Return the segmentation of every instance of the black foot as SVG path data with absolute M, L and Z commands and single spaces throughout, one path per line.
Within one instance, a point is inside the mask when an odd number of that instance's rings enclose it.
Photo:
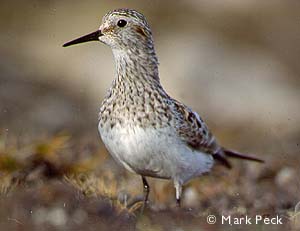
M 148 183 L 145 177 L 143 176 L 142 175 L 142 179 L 144 190 L 144 199 L 142 209 L 141 213 L 142 211 L 142 214 L 148 202 L 148 198 L 150 190 L 149 184 Z
M 181 201 L 179 197 L 177 200 L 176 198 L 176 207 L 180 208 L 181 206 Z

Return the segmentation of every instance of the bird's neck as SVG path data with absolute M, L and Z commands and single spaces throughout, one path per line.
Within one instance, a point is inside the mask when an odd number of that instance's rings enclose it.
M 154 49 L 147 51 L 141 51 L 137 48 L 132 50 L 131 49 L 125 50 L 113 50 L 115 61 L 117 73 L 116 82 L 122 82 L 122 84 L 132 85 L 133 84 L 135 85 L 140 83 L 143 85 L 147 84 L 148 85 L 153 85 L 153 87 L 160 86 L 160 83 L 158 69 L 158 61 Z

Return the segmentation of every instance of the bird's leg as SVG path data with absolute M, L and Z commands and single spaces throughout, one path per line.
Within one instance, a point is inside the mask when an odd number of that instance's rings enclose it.
M 175 180 L 174 185 L 176 192 L 176 206 L 179 207 L 181 206 L 181 200 L 182 188 L 182 184 L 177 181 L 176 182 Z
M 148 202 L 148 198 L 150 190 L 150 188 L 146 179 L 143 175 L 142 178 L 142 179 L 144 191 L 144 201 L 142 209 L 143 212 L 145 206 Z
M 181 198 L 176 198 L 176 207 L 180 208 L 181 206 Z

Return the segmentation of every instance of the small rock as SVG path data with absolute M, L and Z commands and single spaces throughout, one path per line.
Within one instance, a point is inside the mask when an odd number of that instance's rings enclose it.
M 295 179 L 297 174 L 296 170 L 290 167 L 283 167 L 278 173 L 275 178 L 275 183 L 280 187 L 284 187 L 293 181 L 293 179 Z
M 199 206 L 200 200 L 199 201 L 199 196 L 197 192 L 194 188 L 190 187 L 191 188 L 186 188 L 184 192 L 184 200 L 183 200 L 186 206 L 194 208 L 195 207 Z
M 54 226 L 62 226 L 66 224 L 67 220 L 67 215 L 64 209 L 60 208 L 54 208 L 50 210 L 47 215 L 47 221 Z

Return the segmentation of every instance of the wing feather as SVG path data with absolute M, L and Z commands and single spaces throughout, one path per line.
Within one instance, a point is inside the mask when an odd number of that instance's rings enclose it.
M 178 134 L 181 139 L 194 149 L 210 154 L 215 154 L 219 152 L 221 148 L 217 143 L 215 138 L 209 130 L 204 122 L 198 114 L 185 105 L 177 101 L 174 101 L 173 109 L 176 114 L 175 119 L 176 117 L 175 125 Z

